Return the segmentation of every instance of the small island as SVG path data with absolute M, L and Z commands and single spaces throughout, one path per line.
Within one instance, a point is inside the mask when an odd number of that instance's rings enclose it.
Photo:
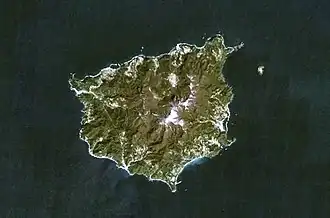
M 178 182 L 178 176 L 186 164 L 197 158 L 204 157 L 212 158 L 233 142 L 227 135 L 227 124 L 230 116 L 229 105 L 233 98 L 232 89 L 226 82 L 222 72 L 226 60 L 231 53 L 241 48 L 243 44 L 233 47 L 226 47 L 222 36 L 218 34 L 207 39 L 202 47 L 185 43 L 178 43 L 170 52 L 156 56 L 149 56 L 139 55 L 126 62 L 118 64 L 113 64 L 94 75 L 89 75 L 79 80 L 72 74 L 69 80 L 70 87 L 83 105 L 83 115 L 81 123 L 80 138 L 88 143 L 90 154 L 100 158 L 108 158 L 116 162 L 117 166 L 126 170 L 131 174 L 138 174 L 146 176 L 149 180 L 160 180 L 168 184 L 171 190 L 175 192 Z

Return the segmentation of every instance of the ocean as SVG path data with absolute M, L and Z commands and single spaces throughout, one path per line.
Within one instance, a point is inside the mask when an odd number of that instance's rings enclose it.
M 220 217 L 328 217 L 330 213 L 330 148 L 329 144 L 330 54 L 330 4 L 326 1 L 303 1 L 291 0 L 267 1 L 193 0 L 189 1 L 181 0 L 102 1 L 94 2 L 85 0 L 65 2 L 44 0 L 14 5 L 13 39 L 14 47 L 10 54 L 13 59 L 13 72 L 4 83 L 8 100 L 3 100 L 8 116 L 4 116 L 1 131 L 4 140 L 1 171 L 3 200 L 0 207 L 1 217 L 135 217 L 181 217 L 193 218 Z M 233 87 L 234 99 L 230 106 L 231 116 L 228 127 L 230 136 L 236 138 L 236 143 L 214 158 L 188 167 L 180 176 L 182 181 L 176 193 L 171 193 L 166 185 L 160 182 L 151 182 L 142 176 L 128 176 L 125 171 L 117 168 L 112 161 L 92 158 L 88 153 L 87 145 L 78 138 L 82 106 L 69 88 L 68 80 L 71 72 L 81 77 L 95 73 L 110 64 L 126 61 L 142 52 L 147 55 L 157 55 L 168 51 L 179 42 L 202 45 L 205 38 L 219 32 L 223 33 L 227 47 L 244 42 L 244 48 L 232 54 L 225 66 L 224 73 L 228 83 Z M 258 66 L 264 66 L 263 76 L 257 73 Z

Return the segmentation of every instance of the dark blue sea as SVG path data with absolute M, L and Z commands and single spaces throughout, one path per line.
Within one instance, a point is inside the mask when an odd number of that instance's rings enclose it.
M 6 17 L 1 23 L 3 33 L 4 46 L 1 52 L 0 93 L 0 132 L 1 136 L 0 161 L 0 217 L 17 218 L 29 217 L 33 218 L 96 217 L 125 218 L 222 218 L 226 217 L 279 218 L 317 218 L 330 217 L 330 5 L 327 0 L 250 0 L 106 0 L 94 1 L 80 0 L 64 1 L 36 0 L 5 3 L 0 12 Z M 121 63 L 142 52 L 147 55 L 155 55 L 166 52 L 180 42 L 202 45 L 206 37 L 221 31 L 228 46 L 244 42 L 245 46 L 229 58 L 223 71 L 236 96 L 230 106 L 231 113 L 229 135 L 236 138 L 236 142 L 223 153 L 210 160 L 206 160 L 188 167 L 180 176 L 182 182 L 174 195 L 162 182 L 150 182 L 142 176 L 128 176 L 124 170 L 118 169 L 112 161 L 92 158 L 88 153 L 87 145 L 78 137 L 82 105 L 69 89 L 68 80 L 70 73 L 75 73 L 79 77 L 95 73 L 112 63 Z M 266 66 L 264 74 L 259 76 L 256 69 L 260 65 Z

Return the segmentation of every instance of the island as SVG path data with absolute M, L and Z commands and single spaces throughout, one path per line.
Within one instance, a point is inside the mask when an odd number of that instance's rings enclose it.
M 76 96 L 83 105 L 80 138 L 88 143 L 90 154 L 96 157 L 112 159 L 120 167 L 128 171 L 131 175 L 136 174 L 143 175 L 152 180 L 159 180 L 165 182 L 174 193 L 179 183 L 178 176 L 187 164 L 195 159 L 203 157 L 212 158 L 225 148 L 233 143 L 234 139 L 230 139 L 227 135 L 227 124 L 230 117 L 229 105 L 234 97 L 232 87 L 227 84 L 222 72 L 226 60 L 230 54 L 242 47 L 243 43 L 233 47 L 226 47 L 221 33 L 207 39 L 202 47 L 186 43 L 179 43 L 170 52 L 154 56 L 139 55 L 123 63 L 113 64 L 94 75 L 88 75 L 81 79 L 76 78 L 72 73 L 69 79 L 70 89 L 74 91 Z

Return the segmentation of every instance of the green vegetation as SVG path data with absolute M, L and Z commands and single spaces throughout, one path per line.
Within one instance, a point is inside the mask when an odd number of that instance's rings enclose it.
M 177 177 L 186 163 L 201 156 L 212 157 L 218 154 L 221 149 L 230 144 L 227 135 L 226 123 L 229 118 L 229 111 L 228 106 L 233 97 L 232 89 L 225 81 L 221 71 L 229 54 L 228 49 L 224 45 L 222 36 L 217 35 L 208 39 L 202 47 L 182 43 L 173 48 L 169 53 L 157 56 L 138 56 L 114 68 L 108 67 L 95 76 L 88 76 L 80 80 L 72 76 L 69 82 L 76 95 L 84 105 L 80 137 L 89 143 L 91 153 L 96 156 L 110 158 L 133 174 L 142 174 L 151 179 L 160 179 L 167 183 L 174 192 L 176 189 Z

